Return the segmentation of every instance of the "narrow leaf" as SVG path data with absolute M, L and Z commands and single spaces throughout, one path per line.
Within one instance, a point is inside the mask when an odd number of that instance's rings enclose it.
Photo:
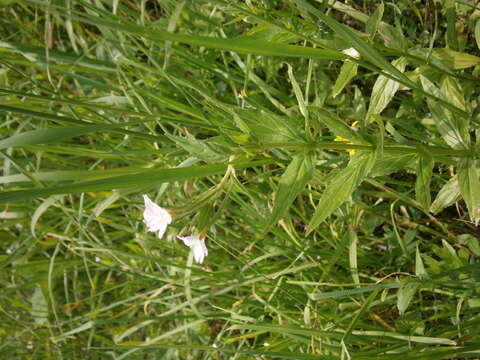
M 464 127 L 461 120 L 460 121 L 455 117 L 459 115 L 454 115 L 443 105 L 429 98 L 427 102 L 429 108 L 435 121 L 438 131 L 446 143 L 454 149 L 464 149 L 468 147 L 469 139 L 464 137 Z M 444 99 L 444 96 L 438 87 L 435 86 L 429 79 L 422 75 L 420 75 L 420 80 L 425 91 L 439 98 Z
M 448 182 L 444 184 L 438 193 L 434 201 L 430 207 L 430 212 L 436 214 L 438 213 L 447 207 L 453 204 L 460 199 L 461 195 L 458 181 L 458 177 L 456 175 L 450 178 Z
M 456 51 L 446 48 L 441 48 L 437 49 L 434 49 L 432 53 L 434 57 L 439 58 L 444 65 L 453 70 L 458 70 L 476 66 L 480 64 L 480 57 L 470 54 Z
M 344 88 L 357 74 L 358 64 L 350 60 L 346 60 L 342 66 L 339 74 L 334 85 L 332 92 L 332 96 L 335 98 Z
M 460 190 L 463 198 L 467 206 L 471 221 L 473 221 L 477 226 L 480 221 L 480 184 L 475 166 L 475 160 L 470 158 L 460 159 L 458 166 L 458 181 Z
M 42 289 L 40 285 L 36 285 L 35 290 L 30 300 L 32 305 L 31 314 L 34 319 L 36 325 L 42 325 L 48 322 L 48 306 L 47 301 L 43 293 Z
M 419 251 L 418 246 L 417 246 L 416 250 L 415 269 L 415 275 L 420 279 L 428 277 L 428 275 L 425 269 L 424 264 Z
M 304 0 L 295 0 L 298 6 L 305 9 L 314 15 L 326 24 L 339 36 L 360 53 L 363 58 L 379 68 L 389 73 L 395 78 L 402 81 L 405 84 L 407 84 L 413 88 L 418 87 L 412 81 L 394 66 L 387 61 L 375 48 L 362 39 L 350 28 L 340 23 L 330 16 L 317 9 L 313 6 L 309 4 Z
M 369 144 L 359 133 L 355 131 L 349 126 L 341 119 L 330 111 L 323 109 L 318 109 L 317 111 L 318 119 L 325 124 L 325 125 L 334 135 L 345 139 L 355 144 Z
M 320 49 L 296 45 L 291 45 L 256 39 L 247 36 L 231 38 L 222 38 L 201 36 L 173 33 L 159 29 L 153 26 L 147 27 L 142 26 L 117 18 L 117 20 L 123 20 L 113 22 L 97 16 L 85 17 L 78 16 L 77 20 L 94 25 L 119 30 L 127 33 L 140 35 L 156 42 L 163 41 L 172 41 L 222 50 L 233 51 L 240 53 L 270 56 L 293 57 L 302 57 L 327 60 L 340 60 L 346 57 L 337 51 L 326 49 Z
M 287 64 L 288 68 L 287 72 L 291 83 L 293 88 L 294 93 L 298 103 L 300 111 L 303 116 L 308 119 L 309 116 L 306 102 L 305 101 L 303 94 L 299 85 L 293 73 L 293 70 L 290 64 Z
M 278 189 L 275 194 L 275 199 L 272 214 L 267 225 L 267 230 L 285 215 L 299 193 L 304 189 L 305 185 L 309 182 L 313 175 L 314 171 L 315 156 L 310 154 L 303 156 L 297 155 L 288 166 L 279 183 Z
M 217 163 L 228 159 L 229 154 L 225 153 L 221 153 L 217 151 L 205 140 L 199 140 L 192 137 L 186 138 L 171 135 L 167 135 L 167 137 L 174 141 L 177 144 L 184 149 L 193 156 L 208 163 Z
M 317 206 L 314 214 L 307 228 L 307 234 L 311 233 L 318 226 L 339 206 L 350 197 L 353 192 L 368 175 L 373 165 L 374 159 L 374 154 L 370 153 L 371 154 L 361 154 L 353 158 L 347 167 L 335 175 L 325 190 Z
M 379 75 L 375 83 L 373 88 L 368 111 L 367 118 L 368 119 L 373 115 L 381 113 L 388 105 L 393 98 L 395 94 L 399 88 L 400 84 L 396 81 L 388 78 L 383 75 Z M 392 62 L 393 66 L 403 73 L 407 64 L 406 58 L 400 57 Z
M 476 22 L 474 31 L 476 43 L 477 43 L 477 46 L 480 50 L 480 20 L 479 18 Z
M 11 191 L 0 193 L 0 203 L 13 202 L 32 199 L 39 197 L 44 197 L 56 194 L 66 194 L 86 192 L 105 191 L 110 191 L 115 189 L 136 188 L 154 186 L 164 183 L 221 174 L 225 173 L 229 164 L 214 164 L 210 165 L 196 166 L 176 168 L 144 170 L 135 174 L 111 177 L 109 178 L 51 187 L 47 188 Z M 241 161 L 230 163 L 237 169 L 264 165 L 274 162 L 270 159 L 254 161 Z
M 80 136 L 92 133 L 115 129 L 145 122 L 146 120 L 141 121 L 137 121 L 113 124 L 106 124 L 85 126 L 73 127 L 64 127 L 43 129 L 28 131 L 15 135 L 0 141 L 0 150 L 5 148 L 36 144 L 47 143 L 53 141 Z
M 397 307 L 399 311 L 399 315 L 403 315 L 408 308 L 413 298 L 420 286 L 419 282 L 413 281 L 409 281 L 402 285 L 402 287 L 398 290 L 397 297 Z
M 415 187 L 416 200 L 421 204 L 424 209 L 429 209 L 431 201 L 430 185 L 431 181 L 432 173 L 434 165 L 434 160 L 432 156 L 426 152 L 425 152 L 420 155 L 418 160 L 417 167 L 417 176 L 416 180 Z
M 384 11 L 384 5 L 382 1 L 373 14 L 371 15 L 366 24 L 366 31 L 373 39 L 373 37 L 376 33 L 382 19 Z

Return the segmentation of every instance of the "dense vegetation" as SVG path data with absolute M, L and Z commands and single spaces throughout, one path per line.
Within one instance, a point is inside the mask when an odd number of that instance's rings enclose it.
M 0 225 L 0 352 L 5 359 L 455 359 L 480 358 L 480 276 L 479 257 L 480 187 L 477 156 L 480 121 L 480 5 L 474 0 L 323 1 L 303 0 L 94 0 L 2 1 L 0 8 L 0 153 L 2 158 Z M 174 218 L 162 239 L 145 229 L 143 193 L 170 212 Z M 176 235 L 205 234 L 209 255 L 201 265 Z

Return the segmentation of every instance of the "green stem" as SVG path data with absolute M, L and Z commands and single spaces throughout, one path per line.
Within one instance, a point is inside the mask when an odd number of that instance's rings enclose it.
M 273 148 L 292 148 L 316 150 L 322 149 L 329 150 L 355 150 L 374 151 L 375 147 L 371 145 L 363 145 L 338 142 L 315 142 L 311 143 L 301 142 L 286 142 L 282 143 L 267 143 L 242 146 L 250 151 L 264 151 Z M 475 151 L 466 149 L 464 150 L 449 149 L 445 148 L 429 146 L 410 146 L 388 145 L 384 145 L 382 149 L 386 152 L 395 152 L 409 154 L 429 153 L 430 155 L 447 156 L 454 156 L 467 157 L 476 156 Z

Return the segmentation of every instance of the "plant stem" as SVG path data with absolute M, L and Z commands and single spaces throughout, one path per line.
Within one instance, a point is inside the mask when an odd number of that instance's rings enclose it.
M 325 150 L 358 150 L 371 151 L 375 150 L 375 147 L 371 145 L 364 145 L 335 142 L 315 142 L 311 143 L 303 142 L 286 142 L 282 143 L 266 143 L 251 145 L 246 145 L 242 147 L 251 151 L 263 151 L 272 148 L 292 148 L 316 150 L 324 149 Z M 475 151 L 467 149 L 461 150 L 452 149 L 430 146 L 408 146 L 388 145 L 384 145 L 382 149 L 386 152 L 411 153 L 417 154 L 426 152 L 434 156 L 449 156 L 470 157 L 476 155 Z

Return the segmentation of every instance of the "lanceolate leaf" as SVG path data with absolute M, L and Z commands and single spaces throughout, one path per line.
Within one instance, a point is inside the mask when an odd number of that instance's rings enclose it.
M 375 83 L 373 88 L 371 97 L 367 116 L 367 120 L 373 115 L 381 113 L 387 106 L 393 98 L 395 94 L 399 88 L 400 84 L 396 81 L 388 78 L 383 75 L 379 75 Z M 396 67 L 399 71 L 404 72 L 407 62 L 406 58 L 402 57 L 397 59 L 392 62 L 392 65 Z
M 380 4 L 373 14 L 371 15 L 366 24 L 366 32 L 371 36 L 373 37 L 377 31 L 382 19 L 384 11 L 384 5 L 385 4 L 381 3 Z
M 427 103 L 435 121 L 438 131 L 446 143 L 454 149 L 463 149 L 467 148 L 469 141 L 465 133 L 465 123 L 458 115 L 451 112 L 443 105 L 431 99 L 427 99 Z M 425 91 L 439 98 L 445 99 L 445 97 L 441 92 L 439 88 L 434 85 L 429 79 L 421 75 L 420 78 L 422 85 Z
M 451 205 L 460 199 L 461 195 L 457 175 L 455 175 L 446 183 L 443 186 L 438 193 L 434 201 L 430 207 L 430 212 L 435 214 L 440 212 L 445 208 Z
M 342 66 L 332 91 L 332 97 L 336 97 L 351 80 L 356 76 L 357 72 L 358 64 L 350 60 L 346 60 Z
M 403 315 L 409 306 L 413 298 L 420 286 L 420 284 L 416 281 L 409 281 L 403 285 L 398 291 L 397 298 L 397 306 L 400 315 Z
M 334 114 L 324 109 L 318 109 L 316 112 L 320 121 L 324 123 L 327 128 L 336 136 L 338 136 L 348 140 L 355 144 L 368 144 L 368 142 L 357 132 L 347 125 L 344 121 Z
M 415 186 L 416 200 L 422 205 L 424 209 L 429 209 L 431 201 L 430 185 L 434 163 L 434 160 L 432 156 L 425 152 L 420 155 L 417 165 L 417 176 Z
M 304 189 L 305 185 L 309 182 L 313 175 L 314 170 L 315 158 L 315 154 L 308 154 L 306 155 L 297 155 L 288 166 L 281 179 L 277 190 L 275 194 L 275 199 L 272 214 L 267 225 L 267 230 L 285 215 L 299 193 Z
M 475 222 L 477 225 L 480 221 L 480 182 L 477 174 L 475 160 L 468 158 L 459 160 L 458 171 L 458 182 L 462 196 L 467 206 L 471 221 Z
M 346 168 L 342 170 L 335 176 L 333 178 L 325 190 L 316 208 L 316 210 L 307 228 L 307 235 L 317 227 L 339 206 L 350 197 L 353 192 L 368 175 L 373 165 L 375 157 L 375 153 L 369 153 L 367 154 L 361 154 L 354 157 Z
M 178 145 L 183 148 L 189 153 L 193 156 L 208 163 L 212 163 L 224 161 L 228 158 L 229 154 L 220 153 L 216 151 L 209 145 L 208 141 L 204 140 L 199 140 L 192 137 L 186 138 L 181 137 L 172 135 L 167 135 L 167 137 L 174 141 Z
M 474 34 L 475 32 L 475 38 L 477 45 L 477 46 L 480 50 L 480 20 L 479 18 L 476 22 L 475 27 Z

